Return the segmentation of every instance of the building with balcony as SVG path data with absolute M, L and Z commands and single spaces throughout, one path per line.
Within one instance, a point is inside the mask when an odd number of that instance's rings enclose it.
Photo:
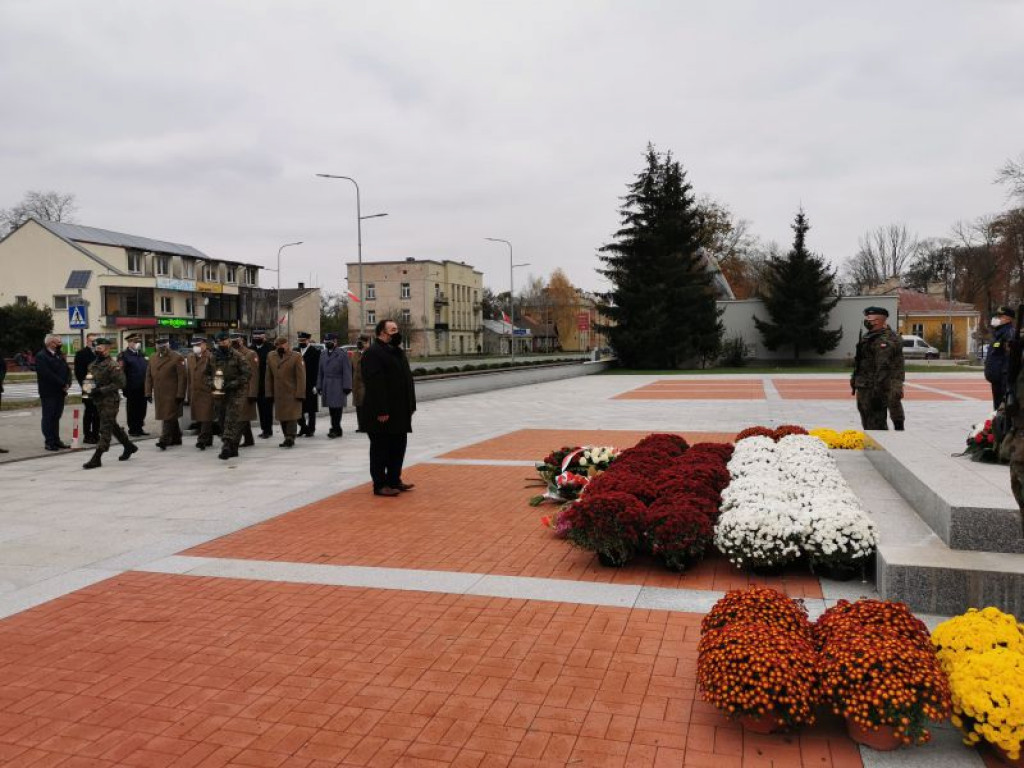
M 232 329 L 247 331 L 256 326 L 273 327 L 277 292 L 259 288 L 259 265 L 215 259 L 190 246 L 73 224 L 28 219 L 0 242 L 0 304 L 34 301 L 53 310 L 54 333 L 64 337 L 68 350 L 76 347 L 83 333 L 93 332 L 114 338 L 119 347 L 127 332 L 141 333 L 147 349 L 158 335 L 168 335 L 175 346 L 185 346 L 190 336 Z M 73 327 L 72 319 L 84 320 L 82 327 Z
M 352 293 L 362 298 L 363 325 L 360 326 L 360 303 L 352 302 L 349 306 L 349 335 L 352 340 L 361 333 L 373 335 L 374 327 L 379 320 L 392 318 L 400 326 L 407 350 L 412 357 L 477 354 L 483 350 L 483 321 L 481 303 L 483 288 L 483 274 L 465 263 L 452 261 L 418 260 L 409 258 L 403 261 L 367 262 L 362 263 L 362 292 L 359 280 L 359 264 L 352 262 L 347 265 L 348 284 Z

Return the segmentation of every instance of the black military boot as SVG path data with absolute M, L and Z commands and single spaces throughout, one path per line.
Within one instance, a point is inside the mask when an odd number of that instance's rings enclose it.
M 285 440 L 278 447 L 286 448 L 290 448 L 294 446 L 295 442 L 293 437 L 286 436 Z
M 235 457 L 238 453 L 233 453 L 232 448 L 232 443 L 229 441 L 223 441 L 221 451 L 217 458 L 222 460 L 226 460 L 230 459 L 234 455 Z
M 103 451 L 96 449 L 92 456 L 83 466 L 85 470 L 101 467 L 101 459 Z
M 119 461 L 126 461 L 130 459 L 133 454 L 139 450 L 137 446 L 129 441 L 123 444 L 124 445 L 122 454 L 118 458 Z
M 893 426 L 895 431 L 904 431 L 904 421 L 900 420 L 900 421 L 893 420 Z
M 255 445 L 254 437 L 252 431 L 251 426 L 247 425 L 243 431 L 244 439 L 240 446 L 245 447 L 250 447 Z
M 154 444 L 161 450 L 166 450 L 166 449 L 170 443 L 165 443 L 162 437 Z

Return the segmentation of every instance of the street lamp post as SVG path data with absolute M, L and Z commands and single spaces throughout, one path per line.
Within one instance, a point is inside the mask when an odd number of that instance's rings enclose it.
M 340 175 L 317 173 L 317 177 L 332 179 L 343 179 L 352 182 L 356 191 L 357 215 L 357 247 L 359 292 L 358 297 L 360 321 L 359 326 L 359 334 L 363 334 L 365 325 L 364 314 L 364 287 L 362 267 L 362 249 L 361 226 L 362 220 L 387 216 L 387 213 L 372 214 L 365 217 L 361 215 L 361 199 L 359 186 L 355 179 L 351 177 Z
M 518 264 L 513 264 L 513 251 L 511 242 L 504 239 L 487 237 L 485 240 L 504 243 L 509 247 L 510 271 L 509 313 L 510 327 L 510 342 L 511 362 L 514 363 L 515 359 L 514 347 L 515 343 L 514 308 L 514 283 L 513 270 L 517 267 L 528 266 L 528 263 Z
M 277 255 L 277 281 L 276 302 L 275 325 L 275 335 L 279 335 L 281 321 L 280 309 L 281 307 L 280 301 L 281 279 L 281 254 L 284 249 L 288 247 L 301 245 L 304 241 L 298 241 L 282 245 L 279 249 Z

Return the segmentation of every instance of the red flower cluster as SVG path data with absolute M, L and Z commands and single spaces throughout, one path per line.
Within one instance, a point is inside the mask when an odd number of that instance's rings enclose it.
M 669 569 L 683 571 L 692 558 L 701 556 L 713 533 L 712 517 L 708 513 L 708 501 L 697 496 L 673 495 L 658 499 L 647 509 L 646 526 L 647 538 L 652 554 L 661 558 Z
M 559 473 L 563 471 L 561 467 L 564 460 L 568 455 L 580 450 L 581 446 L 563 446 L 563 447 L 550 453 L 543 459 L 543 463 L 557 469 Z
M 692 456 L 696 454 L 713 454 L 719 457 L 726 463 L 730 460 L 734 452 L 734 446 L 730 443 L 719 443 L 703 442 L 692 445 L 689 450 L 688 455 Z
M 876 600 L 863 600 L 853 604 L 843 601 L 826 611 L 818 620 L 816 632 L 820 646 L 822 699 L 839 715 L 865 729 L 892 728 L 895 735 L 907 745 L 924 743 L 930 739 L 927 720 L 942 721 L 950 716 L 951 702 L 948 681 L 940 666 L 927 629 L 903 604 Z
M 681 455 L 686 452 L 689 446 L 685 439 L 681 435 L 666 433 L 653 433 L 643 438 L 634 446 L 634 450 L 639 450 L 652 449 L 657 453 L 668 456 L 671 455 Z
M 628 468 L 621 468 L 616 471 L 609 470 L 601 473 L 590 482 L 585 490 L 586 497 L 597 496 L 607 492 L 619 492 L 629 494 L 642 501 L 645 505 L 651 503 L 656 497 L 654 486 L 650 479 Z M 611 467 L 617 466 L 617 460 Z
M 788 435 L 807 435 L 809 431 L 798 425 L 781 425 L 774 430 L 774 434 L 776 441 Z
M 756 587 L 745 591 L 733 590 L 715 606 L 702 623 L 702 636 L 698 647 L 697 678 L 698 686 L 706 700 L 733 716 L 757 716 L 771 718 L 777 726 L 785 728 L 813 724 L 819 699 L 817 670 L 818 656 L 811 641 L 811 628 L 802 606 L 772 589 Z
M 774 429 L 761 426 L 754 426 L 746 428 L 737 434 L 736 441 L 737 442 L 748 437 L 759 436 L 769 437 L 776 442 L 787 435 L 804 435 L 808 434 L 807 430 L 800 426 L 796 425 L 782 425 Z
M 610 564 L 623 565 L 631 559 L 639 547 L 646 523 L 646 506 L 634 496 L 623 492 L 609 490 L 599 494 L 585 493 L 581 499 L 569 506 L 563 514 L 568 527 L 566 537 L 574 545 L 597 553 L 608 560 Z

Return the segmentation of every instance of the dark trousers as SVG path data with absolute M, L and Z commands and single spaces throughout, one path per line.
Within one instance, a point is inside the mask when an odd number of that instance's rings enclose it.
M 147 402 L 143 390 L 125 391 L 126 403 L 126 416 L 128 431 L 131 434 L 136 434 L 143 431 L 147 407 Z
M 998 409 L 1004 398 L 1004 389 L 1003 384 L 1000 380 L 999 382 L 990 382 L 993 404 L 993 410 L 998 410 Z
M 317 396 L 313 395 L 306 398 L 303 402 L 302 413 L 298 422 L 300 434 L 304 433 L 311 435 L 315 433 L 317 414 L 319 405 Z
M 95 404 L 89 399 L 83 401 L 84 409 L 82 431 L 83 439 L 90 440 L 96 440 L 99 430 L 99 415 Z
M 257 405 L 260 428 L 262 433 L 268 435 L 272 434 L 273 430 L 273 401 L 265 397 L 257 397 Z
M 384 487 L 397 487 L 401 482 L 401 476 L 407 444 L 407 433 L 393 434 L 370 432 L 369 436 L 370 442 L 370 471 L 374 490 L 379 490 Z
M 328 408 L 329 411 L 332 431 L 339 433 L 342 432 L 341 421 L 343 410 L 342 406 L 335 408 Z
M 46 447 L 60 445 L 59 428 L 59 422 L 64 409 L 65 395 L 41 397 L 41 428 Z

